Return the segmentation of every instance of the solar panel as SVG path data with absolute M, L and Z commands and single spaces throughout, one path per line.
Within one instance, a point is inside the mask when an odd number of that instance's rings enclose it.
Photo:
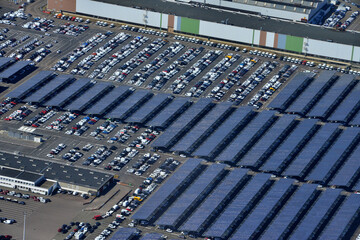
M 213 104 L 211 99 L 207 98 L 202 98 L 195 103 L 176 120 L 172 125 L 167 128 L 165 132 L 160 135 L 152 144 L 152 147 L 162 147 L 166 148 L 171 147 L 172 143 L 177 140 L 180 136 L 195 124 L 209 109 Z
M 15 59 L 10 57 L 0 57 L 0 69 L 2 69 L 8 65 L 12 62 L 15 62 Z
M 199 156 L 211 158 L 219 147 L 220 150 L 228 141 L 227 139 L 229 139 L 240 130 L 240 128 L 247 124 L 255 114 L 252 107 L 247 106 L 245 107 L 240 107 L 236 110 L 225 120 L 223 124 L 219 126 L 217 130 L 210 135 L 204 142 L 193 154 L 195 156 Z M 264 112 L 260 115 L 273 115 L 273 113 L 269 114 Z
M 227 146 L 216 159 L 216 161 L 234 162 L 246 152 L 252 145 L 270 126 L 276 119 L 274 115 L 275 111 L 263 111 L 258 114 L 253 120 L 244 127 L 235 139 L 231 142 Z
M 279 143 L 278 139 L 285 134 L 286 135 L 288 131 L 292 126 L 293 124 L 298 123 L 293 120 L 297 117 L 293 115 L 284 115 L 283 117 L 279 118 L 263 136 L 246 154 L 245 156 L 240 159 L 239 165 L 248 166 L 258 166 L 263 160 L 263 158 L 276 148 Z
M 319 117 L 323 119 L 326 119 L 333 111 L 340 102 L 344 99 L 346 95 L 350 92 L 357 82 L 352 80 L 354 80 L 354 76 L 353 75 L 345 74 L 340 77 L 336 82 L 326 93 L 314 106 L 311 110 L 307 115 L 307 116 L 312 117 Z
M 358 137 L 360 130 L 359 128 L 349 128 L 344 130 L 331 147 L 326 153 L 320 160 L 318 164 L 314 167 L 312 171 L 306 178 L 307 179 L 315 180 L 320 182 L 327 183 L 327 182 L 339 168 L 339 164 L 343 162 L 342 155 L 348 153 L 348 148 L 352 146 L 353 144 L 357 144 Z
M 281 208 L 286 201 L 287 200 L 287 196 L 291 195 L 295 187 L 295 186 L 291 184 L 295 181 L 291 179 L 281 179 L 278 181 L 276 181 L 272 187 L 266 194 L 260 202 L 246 218 L 230 239 L 234 240 L 238 240 L 242 239 L 246 240 L 252 238 L 257 239 L 260 229 L 264 229 L 266 220 L 272 218 L 276 214 L 278 209 Z
M 156 223 L 157 225 L 170 226 L 176 228 L 179 223 L 192 211 L 193 211 L 198 204 L 213 188 L 216 181 L 221 175 L 224 171 L 225 165 L 221 164 L 212 164 L 205 170 L 202 173 L 197 179 L 193 181 L 189 187 L 185 190 L 183 194 L 179 196 L 176 200 L 162 216 L 158 219 Z
M 21 70 L 30 65 L 31 61 L 19 61 L 17 62 L 4 70 L 5 71 L 0 72 L 0 79 L 5 79 L 9 78 Z
M 28 80 L 19 86 L 8 94 L 7 93 L 7 97 L 21 99 L 27 95 L 32 91 L 34 90 L 42 84 L 50 80 L 50 78 L 54 75 L 54 71 L 41 71 L 33 77 Z
M 153 118 L 147 123 L 146 122 L 146 126 L 159 127 L 160 127 L 164 128 L 169 122 L 169 121 L 182 112 L 183 112 L 190 103 L 190 98 L 177 97 L 157 115 Z
M 285 110 L 294 100 L 306 87 L 311 81 L 315 74 L 311 73 L 308 73 L 300 72 L 287 84 L 283 90 L 279 92 L 279 93 L 272 101 L 268 106 L 270 108 L 282 110 Z
M 209 219 L 216 217 L 219 212 L 223 209 L 224 203 L 230 200 L 235 191 L 247 181 L 250 176 L 246 174 L 249 170 L 245 169 L 238 168 L 231 171 L 205 200 L 179 229 L 181 231 L 196 232 L 198 233 L 204 229 L 210 223 Z
M 360 111 L 357 112 L 359 113 L 357 113 L 349 124 L 352 125 L 360 126 Z
M 347 197 L 338 210 L 330 222 L 319 237 L 319 239 L 350 239 L 352 236 L 357 226 L 358 228 L 358 222 L 355 222 L 359 219 L 360 201 L 360 194 L 352 194 Z M 354 224 L 356 225 L 354 230 Z
M 64 106 L 69 99 L 71 99 L 75 97 L 78 97 L 83 91 L 89 87 L 90 87 L 90 79 L 84 78 L 82 78 L 75 81 L 67 87 L 54 97 L 44 103 L 44 105 L 51 106 L 55 106 L 60 107 Z
M 360 101 L 360 84 L 357 84 L 353 89 L 342 102 L 338 106 L 328 119 L 329 121 L 344 122 L 349 122 L 353 116 L 354 115 L 356 114 L 355 107 Z
M 306 215 L 302 220 L 297 226 L 297 227 L 293 232 L 289 238 L 295 240 L 302 239 L 309 239 L 313 232 L 318 232 L 318 227 L 326 218 L 326 214 L 332 210 L 335 206 L 339 199 L 338 200 L 339 195 L 342 190 L 340 189 L 332 189 L 328 188 L 325 192 L 323 192 L 317 200 L 312 206 L 312 208 L 308 211 Z
M 133 239 L 133 237 L 139 234 L 139 230 L 135 228 L 119 228 L 119 230 L 114 234 L 110 240 L 128 240 Z
M 328 148 L 337 135 L 339 124 L 329 123 L 320 128 L 318 131 L 308 143 L 295 158 L 284 172 L 283 175 L 288 176 L 298 176 L 301 178 L 305 177 L 319 157 L 321 157 L 323 152 Z
M 245 217 L 249 211 L 251 205 L 255 204 L 257 198 L 263 194 L 265 184 L 268 185 L 273 181 L 268 181 L 271 175 L 269 174 L 263 174 L 261 173 L 254 176 L 233 200 L 225 209 L 203 235 L 209 237 L 223 237 L 227 234 L 227 230 L 238 220 Z
M 105 112 L 111 107 L 118 103 L 118 102 L 125 98 L 132 92 L 129 86 L 120 86 L 118 87 L 113 89 L 106 95 L 85 111 L 86 114 L 90 114 L 101 115 Z
M 333 179 L 331 180 L 330 185 L 334 185 L 343 186 L 349 187 L 355 183 L 359 176 L 360 160 L 360 145 L 358 145 L 355 150 L 354 150 L 346 161 L 340 168 Z
M 322 96 L 335 80 L 336 78 L 334 77 L 335 71 L 322 71 L 318 77 L 304 90 L 301 93 L 291 105 L 285 110 L 288 112 L 298 113 L 302 115 L 306 114 L 311 108 Z
M 108 113 L 107 113 L 105 117 L 108 118 L 125 119 L 129 113 L 130 113 L 136 109 L 141 104 L 154 94 L 152 94 L 152 93 L 147 90 L 138 90 L 127 98 L 120 104 L 118 106 Z
M 91 88 L 64 108 L 73 111 L 82 111 L 88 106 L 95 100 L 101 96 L 112 86 L 110 83 L 100 82 L 91 87 Z
M 161 211 L 163 204 L 167 202 L 171 197 L 178 193 L 180 186 L 184 185 L 185 182 L 194 177 L 194 175 L 198 174 L 199 168 L 200 170 L 202 159 L 188 159 L 156 192 L 152 193 L 151 197 L 136 211 L 132 217 L 132 219 L 145 220 L 150 221 L 155 213 Z
M 272 154 L 266 161 L 262 167 L 260 167 L 260 170 L 272 171 L 280 173 L 282 172 L 292 159 L 300 150 L 303 146 L 312 136 L 315 132 L 320 126 L 315 124 L 319 121 L 318 120 L 312 119 L 305 119 L 300 122 L 281 144 Z
M 184 152 L 190 153 L 193 148 L 194 148 L 194 144 L 198 144 L 199 140 L 203 139 L 210 134 L 210 132 L 215 130 L 220 123 L 227 117 L 229 113 L 234 108 L 231 108 L 232 104 L 231 102 L 225 102 L 223 103 L 219 103 L 200 121 L 173 147 L 172 147 L 171 151 L 175 151 Z
M 142 123 L 146 122 L 147 120 L 156 114 L 163 108 L 173 99 L 173 95 L 160 93 L 153 97 L 129 117 L 125 122 Z
M 317 185 L 311 184 L 304 184 L 299 187 L 296 191 L 290 198 L 286 204 L 281 210 L 279 214 L 275 217 L 269 226 L 262 234 L 261 239 L 267 240 L 268 239 L 280 239 L 285 238 L 289 234 L 289 230 L 293 228 L 305 210 L 306 210 L 310 207 L 309 202 L 312 202 L 312 199 L 317 196 L 316 192 Z
M 146 233 L 142 238 L 141 236 L 140 240 L 164 240 L 163 236 L 162 238 L 163 235 L 159 233 Z
M 70 83 L 74 78 L 72 75 L 68 74 L 66 75 L 60 75 L 56 77 L 45 85 L 43 86 L 31 95 L 23 100 L 26 102 L 30 102 L 34 103 L 36 102 L 40 103 L 48 97 L 52 95 L 56 95 L 60 89 Z

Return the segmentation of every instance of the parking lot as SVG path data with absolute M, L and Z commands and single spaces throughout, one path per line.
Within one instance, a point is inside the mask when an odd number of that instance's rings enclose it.
M 158 31 L 117 24 L 113 25 L 90 21 L 78 22 L 57 18 L 50 14 L 42 14 L 36 22 L 42 22 L 45 31 L 30 28 L 29 20 L 38 16 L 27 17 L 28 19 L 16 18 L 15 25 L 0 24 L 1 35 L 5 37 L 0 42 L 2 56 L 11 56 L 23 60 L 28 59 L 33 60 L 37 69 L 16 84 L 0 83 L 6 90 L 0 94 L 2 105 L 0 120 L 0 129 L 10 131 L 34 132 L 44 138 L 44 142 L 36 144 L 20 140 L 21 146 L 8 144 L 0 145 L 0 150 L 6 152 L 16 152 L 48 161 L 56 162 L 114 174 L 119 183 L 127 185 L 133 191 L 147 180 L 159 185 L 180 165 L 184 162 L 185 158 L 170 153 L 154 152 L 148 145 L 162 133 L 159 129 L 148 129 L 142 126 L 61 109 L 27 103 L 12 103 L 11 99 L 5 100 L 5 95 L 42 70 L 52 70 L 60 74 L 73 74 L 76 79 L 87 78 L 101 82 L 107 82 L 116 86 L 125 85 L 140 89 L 150 89 L 156 93 L 166 93 L 178 96 L 192 97 L 195 101 L 200 97 L 210 98 L 217 102 L 228 101 L 233 102 L 235 106 L 253 106 L 259 109 L 264 109 L 270 101 L 298 71 L 312 71 L 316 73 L 322 69 L 331 69 L 356 75 L 360 72 L 345 67 L 316 62 L 311 59 L 253 48 L 215 42 L 177 35 L 170 35 Z M 34 221 L 29 221 L 27 228 L 32 239 L 48 239 L 56 235 L 55 239 L 62 239 L 66 236 L 56 231 L 62 223 L 78 222 L 90 222 L 93 226 L 96 222 L 91 219 L 95 213 L 104 214 L 104 209 L 98 212 L 81 212 L 82 204 L 85 200 L 78 196 L 60 195 L 51 198 L 52 202 L 44 205 L 34 201 L 28 201 L 22 206 L 9 201 L 3 201 L 1 206 L 2 214 L 16 220 L 15 225 L 0 225 L 0 232 L 6 231 L 17 239 L 21 237 L 24 213 L 29 214 Z M 101 221 L 102 226 L 92 233 L 85 235 L 94 240 L 116 217 L 112 216 Z M 46 210 L 59 218 L 44 227 L 42 223 L 46 217 Z M 0 10 L 0 15 L 9 11 L 14 5 L 8 4 Z M 160 230 L 156 230 L 173 238 L 174 234 Z M 127 219 L 120 226 L 127 226 L 132 222 Z M 144 232 L 155 230 L 141 227 Z M 36 237 L 38 231 L 42 231 L 41 237 Z M 85 26 L 87 30 L 74 30 Z M 120 201 L 120 195 L 115 197 Z

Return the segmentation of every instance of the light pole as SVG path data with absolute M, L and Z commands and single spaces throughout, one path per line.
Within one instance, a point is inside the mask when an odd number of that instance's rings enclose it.
M 25 236 L 26 224 L 26 213 L 24 210 L 24 220 L 23 233 L 23 240 L 25 240 Z

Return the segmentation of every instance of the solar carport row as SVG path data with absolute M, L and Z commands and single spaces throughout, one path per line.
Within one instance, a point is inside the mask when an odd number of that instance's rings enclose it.
M 163 235 L 164 234 L 156 233 L 146 233 L 145 235 L 140 238 L 140 240 L 164 240 Z
M 307 144 L 301 151 L 294 159 L 283 173 L 283 175 L 287 176 L 291 176 L 295 177 L 304 178 L 323 154 L 330 146 L 340 132 L 339 124 L 332 123 L 328 123 L 322 126 L 316 133 L 308 142 Z
M 300 239 L 315 239 L 318 234 L 320 229 L 321 229 L 321 225 L 325 223 L 331 215 L 330 214 L 333 210 L 337 208 L 338 205 L 341 200 L 340 192 L 343 190 L 339 189 L 335 189 L 327 188 L 320 196 L 312 206 L 312 207 L 306 214 L 302 219 L 300 223 L 296 225 L 296 229 L 292 233 L 289 239 L 297 240 Z
M 31 61 L 19 61 L 17 62 L 4 70 L 5 71 L 0 72 L 0 81 L 6 81 L 10 79 L 13 76 L 19 72 L 30 66 Z
M 327 225 L 319 237 L 319 239 L 350 239 L 358 226 L 360 213 L 360 194 L 352 194 L 347 197 L 339 208 L 334 216 Z
M 73 75 L 59 75 L 45 85 L 43 86 L 31 95 L 23 100 L 26 102 L 37 103 L 40 103 L 54 95 L 58 94 L 60 90 L 73 81 L 74 79 Z
M 281 208 L 285 203 L 294 191 L 295 187 L 293 184 L 294 180 L 290 179 L 281 179 L 275 182 L 271 188 L 264 196 L 262 199 L 249 214 L 237 229 L 230 239 L 233 240 L 238 240 L 257 239 L 262 231 L 264 230 L 268 223 L 273 217 Z
M 311 207 L 311 203 L 315 200 L 319 193 L 316 189 L 318 185 L 312 184 L 304 184 L 299 186 L 295 193 L 289 199 L 284 206 L 261 235 L 261 239 L 265 240 L 272 239 L 286 239 L 292 230 L 300 220 L 303 214 Z
M 86 114 L 101 115 L 102 115 L 107 112 L 110 108 L 114 106 L 122 100 L 126 98 L 128 95 L 134 91 L 135 90 L 127 86 L 120 86 L 118 87 L 113 89 L 107 94 L 93 105 L 92 107 L 88 108 L 85 112 Z
M 134 237 L 139 235 L 140 233 L 140 231 L 138 229 L 134 228 L 122 228 L 122 227 L 117 230 L 117 231 L 112 237 L 110 240 L 129 240 L 134 239 Z
M 147 90 L 138 90 L 136 91 L 122 102 L 115 108 L 113 110 L 106 114 L 105 118 L 111 118 L 123 120 L 127 118 L 129 114 L 130 114 L 134 111 L 143 103 L 149 99 L 153 94 Z
M 100 97 L 104 95 L 109 89 L 113 87 L 110 83 L 100 82 L 101 83 L 97 83 L 88 90 L 78 98 L 77 98 L 68 105 L 64 107 L 71 111 L 82 111 L 92 104 L 92 103 Z
M 171 204 L 168 210 L 157 220 L 156 224 L 162 226 L 169 226 L 176 229 L 178 225 L 189 216 L 190 213 L 195 210 L 199 202 L 201 202 L 214 187 L 214 186 L 222 177 L 224 170 L 225 165 L 221 164 L 212 164 L 203 171 L 200 176 L 198 176 L 184 192 L 177 198 L 175 202 Z
M 326 119 L 334 110 L 341 102 L 357 83 L 357 81 L 354 81 L 354 75 L 345 74 L 340 77 L 331 87 L 325 94 L 313 107 L 306 115 L 309 117 L 318 117 L 322 119 Z
M 19 99 L 21 99 L 29 95 L 38 88 L 42 85 L 47 82 L 54 76 L 55 72 L 51 71 L 42 71 L 37 74 L 25 82 L 9 93 L 8 92 L 7 97 Z
M 133 113 L 130 117 L 125 120 L 125 122 L 134 123 L 138 123 L 143 124 L 150 119 L 168 104 L 169 104 L 172 99 L 174 98 L 172 95 L 168 94 L 159 93 L 153 97 Z
M 189 130 L 204 114 L 208 112 L 213 105 L 212 100 L 207 98 L 201 98 L 195 103 L 176 120 L 171 126 L 167 128 L 165 132 L 162 134 L 153 142 L 152 147 L 157 148 L 168 148 L 172 146 L 178 139 L 183 134 Z
M 90 79 L 86 78 L 82 78 L 75 81 L 71 84 L 69 85 L 58 94 L 54 97 L 42 104 L 48 106 L 62 107 L 64 106 L 71 100 L 78 97 L 86 91 L 93 84 Z
M 190 153 L 200 143 L 213 131 L 219 126 L 233 109 L 231 102 L 223 102 L 225 103 L 220 103 L 210 110 L 210 112 L 190 130 L 175 146 L 171 148 L 171 151 L 174 151 Z
M 201 164 L 202 160 L 200 159 L 188 159 L 157 191 L 153 193 L 149 199 L 136 211 L 132 217 L 132 219 L 141 220 L 147 222 L 152 222 L 168 203 L 170 199 L 179 194 L 180 189 L 192 179 L 196 177 L 203 167 Z
M 241 156 L 252 146 L 253 142 L 257 140 L 270 126 L 277 118 L 274 115 L 275 111 L 264 111 L 257 114 L 255 118 L 246 125 L 236 137 L 216 159 L 216 161 L 219 161 L 235 163 L 240 156 Z
M 312 107 L 323 95 L 329 88 L 334 82 L 336 80 L 335 71 L 322 71 L 318 77 L 314 80 L 311 83 L 305 90 L 303 90 L 293 103 L 285 110 L 288 112 L 298 113 L 302 115 L 306 114 Z
M 359 109 L 358 113 L 357 113 L 349 124 L 352 125 L 360 126 L 360 111 Z
M 186 110 L 186 109 L 190 104 L 190 98 L 177 97 L 158 114 L 147 123 L 144 125 L 151 127 L 155 127 L 164 128 L 170 124 L 176 117 L 184 111 Z
M 258 201 L 263 195 L 266 190 L 270 187 L 273 182 L 269 180 L 271 174 L 265 174 L 261 173 L 254 176 L 239 193 L 218 217 L 213 223 L 206 231 L 203 235 L 208 237 L 212 237 L 227 238 L 240 222 L 244 219 L 251 209 Z
M 312 80 L 315 75 L 314 73 L 306 73 L 302 72 L 295 75 L 295 76 L 285 87 L 271 102 L 268 106 L 269 108 L 278 109 L 283 112 L 299 95 L 309 84 Z
M 308 180 L 313 180 L 327 184 L 328 182 L 334 175 L 339 169 L 340 167 L 356 145 L 358 144 L 360 135 L 359 136 L 360 128 L 349 128 L 344 130 L 341 134 L 336 140 L 328 151 L 324 154 L 315 167 L 313 167 L 311 173 L 305 178 Z
M 180 231 L 193 232 L 191 233 L 201 234 L 203 230 L 205 230 L 214 218 L 223 210 L 225 205 L 232 199 L 233 195 L 237 193 L 241 187 L 245 186 L 244 185 L 251 176 L 247 175 L 248 170 L 246 169 L 237 168 L 231 171 L 217 186 L 204 201 L 190 216 L 186 221 L 179 229 Z
M 15 59 L 10 57 L 0 57 L 0 71 L 3 71 L 1 70 L 7 67 L 11 64 L 15 62 Z

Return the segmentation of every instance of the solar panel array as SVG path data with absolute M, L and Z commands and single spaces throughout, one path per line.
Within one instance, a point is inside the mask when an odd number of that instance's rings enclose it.
M 194 177 L 198 172 L 201 166 L 202 159 L 188 159 L 186 163 L 185 163 L 173 174 L 171 178 L 166 181 L 159 190 L 152 194 L 150 198 L 143 204 L 141 208 L 136 211 L 132 217 L 134 219 L 150 221 L 155 213 L 161 210 L 162 205 L 168 201 L 171 197 L 178 193 L 178 188 L 182 186 L 185 182 Z
M 223 124 L 218 127 L 197 149 L 193 154 L 194 156 L 198 156 L 202 157 L 211 158 L 218 148 L 222 149 L 228 141 L 232 138 L 234 134 L 238 132 L 239 129 L 248 123 L 255 114 L 252 107 L 242 107 L 235 110 L 223 123 Z M 262 115 L 266 115 L 266 113 L 262 113 Z
M 298 113 L 302 115 L 306 114 L 310 109 L 322 96 L 335 80 L 336 78 L 334 77 L 335 71 L 322 71 L 318 77 L 313 80 L 311 84 L 304 90 L 301 93 L 291 105 L 286 110 L 287 112 L 291 112 Z
M 310 119 L 312 120 L 306 119 L 299 123 L 291 133 L 289 133 L 287 137 L 275 151 L 271 155 L 262 166 L 259 170 L 264 170 L 268 171 L 281 173 L 284 169 L 289 163 L 296 154 L 312 136 L 315 132 L 320 126 L 316 124 L 318 120 Z
M 7 97 L 21 99 L 29 94 L 37 88 L 43 84 L 51 79 L 51 77 L 56 73 L 52 71 L 41 71 L 33 77 L 28 80 L 16 88 L 8 94 L 7 93 Z
M 43 104 L 43 105 L 61 107 L 65 105 L 69 100 L 79 96 L 82 93 L 91 85 L 90 79 L 84 78 L 82 78 L 77 80 L 68 86 L 62 91 L 58 94 L 44 103 Z
M 235 194 L 239 187 L 242 186 L 248 180 L 249 176 L 246 174 L 249 170 L 240 168 L 232 170 L 204 201 L 189 218 L 179 229 L 181 231 L 196 232 L 200 232 L 207 227 L 211 219 L 215 218 L 218 213 L 224 208 L 222 205 L 231 200 L 231 196 Z
M 153 95 L 152 93 L 146 90 L 138 90 L 127 98 L 111 111 L 104 116 L 108 118 L 113 118 L 120 119 L 122 120 L 126 118 L 128 114 L 136 109 L 139 105 L 140 104 L 147 100 L 147 99 Z
M 205 114 L 213 104 L 211 99 L 207 98 L 202 98 L 195 103 L 185 112 L 170 126 L 166 130 L 163 134 L 162 134 L 153 142 L 152 147 L 157 148 L 161 147 L 166 148 L 171 147 L 171 144 L 179 137 L 191 127 L 195 124 L 197 120 Z
M 15 59 L 10 57 L 0 57 L 0 69 L 4 68 L 5 67 L 11 63 L 11 62 L 15 62 Z
M 354 76 L 352 75 L 342 75 L 336 82 L 326 93 L 320 100 L 316 103 L 308 114 L 305 114 L 309 117 L 318 117 L 322 119 L 326 119 L 333 111 L 337 106 L 353 88 L 357 82 L 352 80 L 354 80 Z
M 139 231 L 135 228 L 119 228 L 115 234 L 114 234 L 110 240 L 128 240 L 133 239 L 134 236 L 138 235 Z
M 151 117 L 157 113 L 163 108 L 172 100 L 173 96 L 169 94 L 167 94 L 159 93 L 153 97 L 147 102 L 142 106 L 128 118 L 127 118 L 125 122 L 139 123 L 143 123 Z
M 354 117 L 350 123 L 350 125 L 355 125 L 359 127 L 360 125 L 360 111 L 358 111 L 358 112 Z
M 180 221 L 183 216 L 188 214 L 194 209 L 194 205 L 210 192 L 213 187 L 215 181 L 224 170 L 225 165 L 221 164 L 213 164 L 207 168 L 192 183 L 177 199 L 161 217 L 157 220 L 156 224 L 159 225 L 176 227 Z
M 91 107 L 84 112 L 87 114 L 101 115 L 103 114 L 111 107 L 115 105 L 120 101 L 128 96 L 131 92 L 130 87 L 124 86 L 120 86 L 118 87 L 113 89 Z
M 190 103 L 190 98 L 187 98 L 177 97 L 158 114 L 147 123 L 146 122 L 146 126 L 157 127 L 164 128 L 169 122 L 186 109 L 187 105 L 188 107 Z
M 171 151 L 176 151 L 190 153 L 194 147 L 195 144 L 198 145 L 200 141 L 204 139 L 210 132 L 215 130 L 220 123 L 228 116 L 228 113 L 234 108 L 231 108 L 232 104 L 231 102 L 223 102 L 225 103 L 220 103 L 210 110 L 210 112 L 200 121 L 178 142 L 177 142 L 175 146 L 171 148 Z
M 44 101 L 47 97 L 54 95 L 55 95 L 59 92 L 59 88 L 60 89 L 67 85 L 74 79 L 72 75 L 59 75 L 38 90 L 28 97 L 24 99 L 24 101 L 29 102 L 35 103 Z
M 31 62 L 29 61 L 19 61 L 17 62 L 4 70 L 5 71 L 0 72 L 0 79 L 5 79 L 9 78 L 21 70 L 25 68 L 30 65 Z
M 268 106 L 269 108 L 278 109 L 284 111 L 296 98 L 304 89 L 311 81 L 313 79 L 314 75 L 313 73 L 305 73 L 301 72 L 296 75 L 285 87 L 272 101 Z
M 272 152 L 280 142 L 282 137 L 287 134 L 294 124 L 299 123 L 293 120 L 297 117 L 296 116 L 290 115 L 286 115 L 278 119 L 265 134 L 260 139 L 240 160 L 239 165 L 246 166 L 258 166 L 260 162 L 264 161 L 264 157 L 268 156 L 270 152 Z
M 239 156 L 244 154 L 248 149 L 251 145 L 250 144 L 259 137 L 263 132 L 267 130 L 270 125 L 274 122 L 276 118 L 273 111 L 263 111 L 257 115 L 254 119 L 243 128 L 239 134 L 226 148 L 216 159 L 216 161 L 231 162 L 235 162 Z
M 161 237 L 164 235 L 157 233 L 146 233 L 142 238 L 141 236 L 140 240 L 162 240 L 165 238 Z
M 100 82 L 91 87 L 91 88 L 78 98 L 73 101 L 73 102 L 65 107 L 66 109 L 74 111 L 82 111 L 88 106 L 95 100 L 104 94 L 108 89 L 112 87 L 112 85 L 108 83 L 102 82 Z

